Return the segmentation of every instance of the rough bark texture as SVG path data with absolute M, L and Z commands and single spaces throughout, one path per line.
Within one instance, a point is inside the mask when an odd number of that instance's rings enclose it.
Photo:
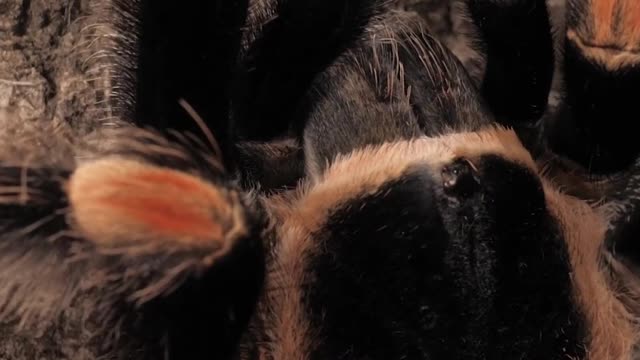
M 89 118 L 101 117 L 105 115 L 97 111 L 106 85 L 106 69 L 97 66 L 103 41 L 100 36 L 100 26 L 94 15 L 97 1 L 91 0 L 0 0 L 0 112 L 9 112 L 25 121 L 52 121 L 64 126 L 70 125 L 74 128 L 82 131 L 84 121 Z

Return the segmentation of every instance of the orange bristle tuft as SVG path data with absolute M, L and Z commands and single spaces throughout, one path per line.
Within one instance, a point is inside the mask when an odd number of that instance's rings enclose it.
M 81 232 L 90 240 L 103 245 L 113 245 L 145 241 L 161 243 L 171 242 L 176 245 L 187 247 L 220 247 L 226 231 L 234 219 L 233 202 L 216 187 L 192 175 L 169 169 L 142 164 L 127 160 L 112 159 L 99 161 L 79 168 L 70 179 L 68 186 L 74 221 Z

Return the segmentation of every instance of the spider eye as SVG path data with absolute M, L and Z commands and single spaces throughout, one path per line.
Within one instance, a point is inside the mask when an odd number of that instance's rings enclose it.
M 444 167 L 441 172 L 443 188 L 446 194 L 450 196 L 461 197 L 468 197 L 474 194 L 479 187 L 479 182 L 475 171 L 468 160 L 461 158 L 456 160 L 452 163 Z

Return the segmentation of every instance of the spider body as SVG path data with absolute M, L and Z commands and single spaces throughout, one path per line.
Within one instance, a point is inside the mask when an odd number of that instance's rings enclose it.
M 107 144 L 82 139 L 92 157 L 72 164 L 22 146 L 2 158 L 0 209 L 3 233 L 0 255 L 2 314 L 8 335 L 1 348 L 10 358 L 21 358 L 15 344 L 36 354 L 55 348 L 56 358 L 171 359 L 285 360 L 322 359 L 633 359 L 638 337 L 635 275 L 628 263 L 634 259 L 634 200 L 626 198 L 635 193 L 633 141 L 624 136 L 614 143 L 598 111 L 623 111 L 635 86 L 636 6 L 630 1 L 569 1 L 564 102 L 556 115 L 546 110 L 555 67 L 552 38 L 545 1 L 467 0 L 487 62 L 483 80 L 478 85 L 457 58 L 433 37 L 418 15 L 392 10 L 386 1 L 226 0 L 180 4 L 167 1 L 113 2 L 111 23 L 121 32 L 135 30 L 132 37 L 115 38 L 120 67 L 115 76 L 114 109 L 132 124 L 102 135 Z M 185 98 L 206 121 L 221 145 L 186 133 L 198 124 L 179 104 Z M 18 150 L 33 154 L 27 166 L 17 161 Z M 624 48 L 624 62 L 606 50 L 609 46 Z M 38 329 L 47 341 L 28 342 Z M 54 148 L 78 155 L 61 141 Z M 608 249 L 626 248 L 622 258 Z M 624 20 L 612 28 L 614 16 Z M 593 182 L 596 175 L 608 186 Z

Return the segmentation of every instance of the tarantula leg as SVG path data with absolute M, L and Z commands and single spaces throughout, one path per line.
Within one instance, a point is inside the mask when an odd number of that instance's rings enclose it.
M 144 156 L 154 159 L 152 146 L 147 144 L 149 150 L 137 156 L 112 156 L 82 165 L 72 173 L 65 187 L 70 206 L 69 225 L 89 246 L 88 251 L 95 259 L 89 263 L 88 272 L 107 272 L 121 283 L 109 293 L 132 304 L 135 312 L 143 314 L 143 325 L 152 334 L 168 332 L 168 348 L 172 358 L 224 358 L 230 354 L 252 312 L 261 287 L 264 268 L 261 235 L 263 222 L 258 211 L 245 194 L 231 182 L 224 171 L 198 172 L 187 163 L 178 164 L 178 159 L 187 159 L 188 155 L 175 148 L 176 159 L 170 159 L 171 148 L 163 148 L 166 163 L 176 160 L 171 168 L 144 161 Z
M 78 301 L 88 305 L 79 310 L 83 317 L 95 319 L 104 324 L 103 344 L 108 348 L 125 346 L 122 341 L 136 343 L 153 339 L 153 343 L 165 343 L 172 358 L 221 358 L 229 355 L 251 314 L 262 283 L 263 267 L 260 216 L 246 197 L 220 174 L 204 176 L 154 165 L 139 159 L 110 157 L 82 164 L 74 170 L 52 167 L 13 167 L 0 164 L 0 265 L 4 271 L 0 275 L 0 318 L 7 323 L 13 320 L 29 328 L 49 326 Z M 127 339 L 111 339 L 109 331 L 127 334 Z
M 339 55 L 350 47 L 364 34 L 365 26 L 389 7 L 386 0 L 355 0 L 346 2 L 341 0 L 268 0 L 264 1 L 252 1 L 249 19 L 249 39 L 256 38 L 244 44 L 240 64 L 240 72 L 234 97 L 235 104 L 232 108 L 236 130 L 245 139 L 255 141 L 267 141 L 291 132 L 301 136 L 308 105 L 304 98 L 316 76 L 327 68 Z M 270 18 L 270 13 L 278 13 L 276 17 Z M 260 30 L 253 34 L 254 27 Z
M 182 248 L 209 248 L 212 254 L 227 251 L 237 236 L 245 236 L 246 229 L 237 193 L 211 186 L 197 178 L 181 172 L 154 166 L 149 166 L 124 159 L 109 159 L 82 166 L 74 172 L 67 186 L 74 219 L 78 230 L 89 240 L 104 248 L 163 246 Z
M 593 173 L 608 174 L 624 170 L 634 162 L 640 152 L 636 130 L 638 89 L 640 88 L 640 2 L 633 0 L 570 0 L 568 6 L 564 67 L 566 92 L 565 106 L 559 115 L 560 119 L 550 133 L 550 144 L 555 151 L 569 157 Z
M 579 48 L 584 56 L 608 68 L 615 70 L 622 66 L 636 64 L 640 61 L 640 3 L 633 0 L 570 0 L 569 5 L 567 37 L 570 42 Z
M 133 119 L 141 125 L 151 125 L 157 128 L 171 128 L 183 131 L 191 131 L 199 134 L 200 130 L 178 104 L 179 98 L 184 98 L 191 103 L 216 134 L 225 135 L 228 130 L 228 98 L 227 94 L 231 85 L 234 63 L 240 47 L 240 32 L 236 30 L 244 25 L 248 0 L 202 2 L 189 0 L 183 3 L 167 0 L 139 2 L 114 1 L 117 10 L 127 15 L 116 21 L 116 28 L 123 32 L 136 34 L 122 41 L 122 48 L 131 52 L 123 52 L 125 57 L 119 61 L 128 66 L 120 69 L 122 74 L 117 76 L 118 86 L 121 81 L 128 92 L 122 92 L 133 99 L 116 96 L 116 101 L 120 108 L 128 110 L 123 116 Z M 225 137 L 221 137 L 223 148 L 227 148 Z M 132 19 L 138 19 L 139 24 L 131 24 Z M 130 78 L 136 79 L 135 84 L 130 84 Z M 174 26 L 166 26 L 169 22 Z
M 554 60 L 553 45 L 547 8 L 544 0 L 518 0 L 514 1 L 492 0 L 467 0 L 470 15 L 480 34 L 480 46 L 485 54 L 487 63 L 482 86 L 483 95 L 499 122 L 509 126 L 530 125 L 537 122 L 546 111 L 554 69 Z

